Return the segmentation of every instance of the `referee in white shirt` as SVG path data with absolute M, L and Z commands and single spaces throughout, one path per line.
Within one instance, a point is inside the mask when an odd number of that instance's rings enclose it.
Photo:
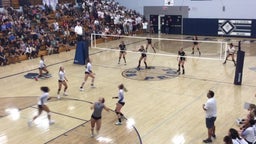
M 83 27 L 82 27 L 80 22 L 78 21 L 76 26 L 75 27 L 74 32 L 75 32 L 77 36 L 77 40 L 80 41 L 83 39 Z

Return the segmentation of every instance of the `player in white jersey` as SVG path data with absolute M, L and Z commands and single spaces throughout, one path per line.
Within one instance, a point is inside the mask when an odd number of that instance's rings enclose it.
M 85 90 L 83 89 L 84 85 L 88 78 L 89 77 L 91 77 L 92 78 L 91 83 L 91 87 L 94 87 L 94 82 L 95 76 L 93 75 L 96 75 L 92 72 L 92 68 L 91 61 L 92 60 L 88 59 L 87 66 L 86 67 L 84 80 L 81 85 L 80 87 L 80 91 L 81 91 Z
M 230 57 L 231 57 L 233 62 L 234 62 L 234 66 L 236 66 L 236 62 L 234 58 L 234 55 L 236 51 L 235 47 L 231 42 L 230 45 L 228 49 L 227 50 L 227 55 L 225 60 L 223 64 L 226 64 L 227 59 Z
M 61 66 L 59 69 L 59 75 L 58 73 L 59 77 L 58 82 L 58 87 L 57 98 L 60 99 L 60 92 L 63 84 L 64 88 L 64 92 L 63 95 L 65 96 L 69 95 L 66 93 L 67 87 L 68 89 L 67 82 L 68 81 L 65 75 L 64 67 Z
M 32 126 L 32 122 L 39 116 L 40 116 L 43 111 L 46 111 L 47 112 L 47 116 L 49 121 L 49 125 L 55 124 L 53 123 L 55 122 L 51 120 L 50 110 L 47 105 L 46 106 L 47 101 L 51 99 L 49 96 L 49 91 L 51 90 L 47 87 L 43 86 L 40 88 L 43 93 L 40 97 L 38 101 L 38 113 L 37 115 L 33 117 L 34 118 L 27 123 L 29 124 L 27 125 Z
M 47 69 L 46 65 L 44 61 L 44 56 L 42 55 L 40 56 L 39 69 L 39 76 L 37 77 L 41 77 L 43 73 L 43 71 L 45 71 L 47 75 L 49 72 Z
M 124 92 L 127 92 L 127 90 L 124 86 L 123 84 L 120 84 L 118 87 L 119 90 L 118 95 L 117 97 L 111 97 L 114 99 L 118 99 L 118 103 L 117 101 L 115 111 L 116 113 L 118 118 L 118 122 L 117 120 L 116 125 L 121 125 L 122 123 L 121 118 L 124 117 L 124 116 L 121 111 L 121 108 L 125 105 L 124 96 Z

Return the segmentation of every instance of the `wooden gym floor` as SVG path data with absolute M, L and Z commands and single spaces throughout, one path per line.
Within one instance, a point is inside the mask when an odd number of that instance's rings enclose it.
M 192 43 L 187 43 L 183 45 L 185 52 L 192 58 L 187 58 L 185 65 L 186 71 L 185 75 L 177 75 L 175 72 L 177 68 L 177 61 L 176 56 L 166 56 L 167 54 L 176 55 L 177 51 L 180 46 L 174 42 L 163 44 L 157 46 L 157 53 L 163 53 L 166 55 L 148 55 L 147 63 L 152 69 L 136 71 L 136 68 L 140 54 L 131 52 L 126 55 L 128 65 L 124 65 L 123 60 L 118 65 L 118 51 L 110 51 L 90 48 L 90 56 L 92 60 L 93 70 L 96 74 L 95 84 L 97 88 L 90 88 L 89 84 L 91 79 L 89 78 L 85 85 L 85 91 L 79 91 L 79 87 L 83 80 L 85 67 L 82 65 L 74 65 L 73 61 L 75 50 L 54 55 L 45 56 L 45 60 L 52 77 L 47 79 L 42 79 L 36 80 L 23 78 L 26 73 L 37 73 L 39 59 L 34 59 L 20 62 L 21 63 L 0 67 L 0 81 L 1 85 L 0 90 L 0 144 L 41 144 L 45 143 L 54 144 L 141 144 L 200 144 L 207 136 L 207 130 L 205 126 L 205 113 L 202 109 L 202 105 L 207 99 L 206 94 L 209 89 L 213 90 L 217 99 L 218 109 L 218 115 L 216 123 L 216 131 L 217 139 L 213 140 L 213 143 L 218 144 L 223 143 L 222 138 L 227 135 L 229 127 L 238 128 L 234 120 L 239 117 L 243 117 L 248 113 L 243 107 L 244 102 L 251 102 L 255 103 L 255 97 L 256 81 L 254 80 L 256 72 L 255 58 L 256 52 L 255 48 L 256 44 L 253 39 L 232 39 L 232 41 L 237 40 L 244 40 L 242 44 L 242 49 L 246 52 L 242 85 L 233 85 L 235 70 L 232 60 L 223 65 L 221 60 L 202 59 L 208 57 L 217 59 L 219 55 L 215 54 L 211 44 L 199 44 L 202 52 L 201 58 L 196 54 L 192 57 L 191 52 Z M 90 138 L 90 118 L 92 111 L 90 110 L 91 102 L 95 102 L 100 97 L 105 97 L 107 106 L 114 111 L 116 100 L 111 97 L 117 96 L 118 90 L 117 86 L 121 83 L 124 84 L 129 91 L 125 94 L 125 99 L 126 103 L 122 110 L 126 118 L 121 126 L 115 126 L 116 116 L 113 111 L 103 112 L 102 128 L 99 135 L 94 138 Z M 52 118 L 56 123 L 49 127 L 45 112 L 41 115 L 32 127 L 27 127 L 27 121 L 33 117 L 37 112 L 37 98 L 41 95 L 40 86 L 49 86 L 51 90 L 50 94 L 53 98 L 48 104 L 52 112 Z M 58 73 L 59 66 L 64 66 L 68 80 L 68 91 L 69 96 L 63 96 L 60 100 L 56 100 Z M 141 45 L 145 45 L 146 41 L 131 43 L 127 39 L 123 39 L 127 45 L 128 49 L 134 51 Z M 117 47 L 121 40 L 116 40 L 98 45 L 99 46 L 109 48 Z M 190 39 L 186 36 L 170 35 L 164 35 L 164 37 L 183 39 Z M 202 40 L 211 37 L 198 37 Z M 167 50 L 166 47 L 174 47 Z M 152 48 L 148 50 L 152 53 Z M 141 67 L 144 68 L 143 62 Z

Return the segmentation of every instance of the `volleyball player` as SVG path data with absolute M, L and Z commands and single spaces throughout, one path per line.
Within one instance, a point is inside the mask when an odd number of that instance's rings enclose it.
M 201 56 L 201 53 L 199 47 L 198 41 L 198 37 L 196 36 L 194 36 L 192 40 L 193 40 L 193 42 L 192 53 L 190 54 L 194 54 L 194 48 L 196 47 L 199 53 L 199 56 Z
M 99 98 L 99 100 L 92 105 L 91 108 L 92 110 L 93 108 L 93 112 L 91 116 L 91 137 L 94 137 L 94 128 L 96 124 L 96 133 L 98 134 L 101 127 L 101 126 L 102 110 L 105 109 L 107 111 L 111 110 L 104 105 L 105 99 L 103 98 Z
M 156 52 L 154 46 L 152 44 L 152 39 L 150 38 L 145 39 L 147 40 L 146 50 L 147 52 L 148 46 L 151 46 L 155 54 Z
M 125 64 L 126 66 L 126 57 L 125 59 L 126 51 L 126 44 L 125 46 L 124 41 L 121 41 L 121 44 L 119 46 L 120 51 L 118 64 L 120 64 L 121 57 L 123 57 Z
M 42 55 L 40 55 L 39 69 L 39 76 L 37 77 L 42 77 L 43 73 L 43 71 L 45 71 L 47 75 L 49 72 L 47 69 L 46 65 L 44 61 L 44 56 Z
M 60 99 L 60 92 L 63 84 L 64 88 L 64 92 L 63 95 L 65 96 L 69 95 L 66 93 L 67 87 L 68 89 L 67 82 L 68 81 L 65 75 L 64 67 L 61 66 L 59 69 L 59 73 L 58 86 L 57 98 Z
M 38 101 L 38 113 L 37 115 L 33 117 L 33 119 L 28 122 L 28 126 L 30 126 L 31 127 L 33 122 L 37 117 L 41 115 L 42 111 L 46 111 L 47 112 L 47 116 L 49 121 L 49 125 L 55 124 L 53 123 L 55 122 L 51 120 L 51 117 L 50 110 L 46 104 L 47 101 L 50 100 L 49 93 L 50 89 L 48 87 L 44 86 L 40 88 L 43 93 L 40 97 Z
M 114 99 L 118 99 L 118 103 L 117 101 L 115 111 L 116 112 L 118 119 L 118 121 L 114 124 L 118 125 L 121 125 L 122 123 L 122 122 L 121 118 L 124 117 L 124 116 L 121 111 L 122 107 L 125 105 L 124 96 L 124 92 L 127 92 L 127 90 L 124 86 L 123 84 L 120 84 L 118 87 L 119 90 L 118 95 L 117 97 L 111 97 Z
M 180 65 L 182 68 L 182 74 L 185 74 L 185 70 L 184 65 L 186 59 L 185 55 L 186 57 L 185 51 L 184 53 L 183 48 L 180 48 L 179 52 L 178 50 L 178 58 L 177 56 L 178 64 L 178 68 L 177 73 L 180 74 Z
M 147 52 L 143 45 L 141 45 L 140 49 L 137 51 L 141 52 L 141 54 L 137 68 L 139 71 L 140 69 L 140 65 L 142 60 L 144 60 L 145 68 L 148 69 L 147 62 L 146 61 L 147 57 L 146 52 Z
M 91 60 L 88 58 L 87 66 L 86 67 L 84 81 L 82 83 L 80 87 L 80 91 L 81 91 L 85 90 L 83 89 L 84 85 L 88 78 L 89 77 L 91 77 L 92 78 L 91 83 L 91 87 L 94 87 L 94 82 L 95 76 L 93 75 L 95 75 L 92 71 L 92 69 Z
M 235 47 L 232 42 L 231 44 L 230 42 L 229 48 L 227 50 L 227 55 L 225 61 L 224 60 L 223 64 L 226 64 L 226 60 L 227 61 L 229 57 L 231 57 L 234 64 L 234 66 L 236 66 L 236 62 L 234 58 L 234 55 L 236 51 Z

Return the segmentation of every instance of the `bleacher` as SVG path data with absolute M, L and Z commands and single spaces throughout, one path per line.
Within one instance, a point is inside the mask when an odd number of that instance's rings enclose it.
M 66 21 L 68 21 L 70 25 L 70 23 L 74 22 L 75 18 L 76 19 L 78 18 L 73 16 L 68 15 L 64 15 L 62 14 L 61 18 L 57 19 L 56 18 L 56 11 L 52 11 L 49 13 L 47 13 L 46 18 L 47 19 L 46 23 L 49 28 L 45 32 L 49 34 L 47 35 L 53 35 L 54 33 L 55 38 L 58 38 L 59 40 L 59 45 L 58 53 L 61 52 L 65 52 L 70 50 L 71 49 L 75 49 L 75 45 L 72 45 L 72 46 L 67 43 L 65 44 L 62 43 L 62 41 L 65 37 L 65 36 L 62 32 L 56 31 L 53 30 L 53 23 L 57 21 L 60 27 L 64 25 L 62 24 Z M 6 55 L 8 59 L 8 64 L 10 64 L 18 62 L 29 59 L 25 54 L 18 56 L 18 58 L 15 56 Z M 41 55 L 47 55 L 48 53 L 46 45 L 46 43 L 42 44 L 44 45 L 41 45 L 37 55 L 37 57 Z M 33 18 L 31 22 L 32 31 L 36 26 L 40 27 L 41 26 L 45 26 L 44 23 L 39 23 L 41 22 L 35 19 L 37 18 Z M 98 43 L 102 43 L 108 41 L 114 40 L 114 38 L 108 37 L 106 38 L 99 38 L 95 41 Z M 67 42 L 74 41 L 76 41 L 76 35 L 74 34 L 67 37 Z M 31 4 L 35 5 L 42 4 L 42 1 L 40 0 L 36 0 Z M 89 26 L 85 25 L 84 25 L 84 29 L 87 30 Z M 4 36 L 4 35 L 1 31 L 0 36 L 0 38 Z M 65 1 L 61 1 L 62 4 Z M 67 0 L 66 0 L 66 2 L 70 2 Z M 9 47 L 12 47 L 10 44 Z M 139 31 L 136 33 L 140 32 L 142 31 Z

